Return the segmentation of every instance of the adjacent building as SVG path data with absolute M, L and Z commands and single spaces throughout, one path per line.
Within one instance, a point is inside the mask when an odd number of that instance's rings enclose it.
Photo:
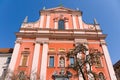
M 113 65 L 117 79 L 118 80 L 120 80 L 120 60 Z
M 107 47 L 105 40 L 107 34 L 103 34 L 101 28 L 100 30 L 100 26 L 94 18 L 94 24 L 89 24 L 84 22 L 82 18 L 82 14 L 83 14 L 79 9 L 75 10 L 67 8 L 60 6 L 61 7 L 57 7 L 48 9 L 44 9 L 40 11 L 40 17 L 37 21 L 33 22 L 28 22 L 28 17 L 26 17 L 20 28 L 20 31 L 16 33 L 16 39 L 14 49 L 9 67 L 9 72 L 14 74 L 8 74 L 6 78 L 6 80 L 11 80 L 11 76 L 16 75 L 17 75 L 16 79 L 35 80 L 83 80 L 83 78 L 81 75 L 77 76 L 75 76 L 76 72 L 73 69 L 69 68 L 68 70 L 68 66 L 74 64 L 74 57 L 70 57 L 70 59 L 67 59 L 66 56 L 67 52 L 68 52 L 74 48 L 78 43 L 85 45 L 88 49 L 87 54 L 91 54 L 93 53 L 95 54 L 99 52 L 103 56 L 97 56 L 93 58 L 94 60 L 94 64 L 92 67 L 92 71 L 96 73 L 97 75 L 97 79 L 102 80 L 116 80 L 116 78 L 111 61 Z M 94 80 L 94 78 L 90 79 L 89 76 L 91 75 L 86 75 L 87 80 Z M 73 75 L 69 76 L 69 74 L 70 73 Z
M 8 66 L 10 62 L 13 50 L 12 48 L 0 48 L 0 80 L 1 80 L 5 77 L 7 70 Z

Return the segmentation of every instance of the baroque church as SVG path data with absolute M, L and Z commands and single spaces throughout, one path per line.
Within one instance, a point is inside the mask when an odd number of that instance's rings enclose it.
M 37 21 L 33 22 L 28 22 L 28 17 L 25 18 L 24 21 L 21 26 L 19 32 L 16 33 L 16 39 L 14 49 L 10 63 L 8 68 L 8 72 L 6 76 L 6 80 L 13 80 L 13 78 L 15 78 L 14 80 L 117 80 L 115 75 L 111 61 L 107 47 L 105 40 L 106 38 L 106 34 L 103 34 L 99 24 L 97 22 L 95 18 L 93 24 L 89 24 L 84 22 L 82 18 L 82 14 L 83 14 L 80 10 L 76 10 L 63 7 L 64 6 L 60 6 L 58 7 L 48 9 L 44 9 L 40 11 L 40 17 Z M 66 55 L 71 52 L 72 52 L 76 49 L 78 45 L 83 46 L 88 50 L 84 51 L 83 50 L 84 55 L 78 54 L 75 56 L 69 56 L 69 59 Z M 90 56 L 90 60 L 84 61 L 85 65 L 81 63 L 83 57 L 90 54 L 95 56 Z M 78 64 L 79 68 L 75 66 L 77 59 L 79 59 Z M 91 71 L 95 74 L 88 74 L 86 73 Z M 91 63 L 90 64 L 86 64 L 87 61 Z M 75 68 L 78 69 L 78 70 L 73 69 Z M 90 70 L 88 72 L 88 67 Z

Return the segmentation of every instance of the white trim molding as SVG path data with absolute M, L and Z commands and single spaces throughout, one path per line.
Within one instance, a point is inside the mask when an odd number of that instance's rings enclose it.
M 21 41 L 22 38 L 18 38 L 20 39 L 17 39 L 15 44 L 13 52 L 10 63 L 8 69 L 9 71 L 5 79 L 6 80 L 11 80 L 11 76 L 13 76 L 13 74 L 10 74 L 14 72 L 15 66 L 19 52 L 20 47 L 21 43 L 22 39 Z
M 69 29 L 68 21 L 66 21 L 65 24 L 65 28 L 68 29 Z
M 76 16 L 74 15 L 72 15 L 73 23 L 73 28 L 76 29 L 77 29 L 76 22 L 76 18 L 75 20 Z
M 14 45 L 14 50 L 12 56 L 11 61 L 9 65 L 9 68 L 7 68 L 11 71 L 14 71 L 15 66 L 16 62 L 19 52 L 21 41 L 22 40 L 16 40 L 15 47 Z
M 48 43 L 45 43 L 44 41 L 43 46 L 42 56 L 41 69 L 40 76 L 40 80 L 46 80 L 46 73 L 47 63 L 47 59 L 48 47 Z
M 54 29 L 55 29 L 59 28 L 56 26 L 58 26 L 58 22 L 56 21 L 54 21 L 54 25 L 55 25 Z
M 101 44 L 104 54 L 106 61 L 108 69 L 110 76 L 111 80 L 117 80 L 115 74 L 111 60 L 109 54 L 105 41 L 106 40 L 101 40 Z
M 43 28 L 44 19 L 44 15 L 41 15 L 40 22 L 40 28 Z
M 82 20 L 82 16 L 79 15 L 78 18 L 79 24 L 79 28 L 82 29 L 83 29 Z
M 40 51 L 40 43 L 39 40 L 38 42 L 36 38 L 35 48 L 34 49 L 33 59 L 31 73 L 31 80 L 36 80 L 37 78 L 37 74 L 38 64 Z
M 47 19 L 46 24 L 46 28 L 49 28 L 50 22 L 50 14 L 47 14 Z

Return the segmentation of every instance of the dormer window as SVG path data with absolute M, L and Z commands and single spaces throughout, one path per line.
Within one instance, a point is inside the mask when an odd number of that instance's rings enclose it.
M 60 30 L 64 30 L 65 28 L 65 24 L 64 20 L 60 19 L 58 22 L 58 29 Z

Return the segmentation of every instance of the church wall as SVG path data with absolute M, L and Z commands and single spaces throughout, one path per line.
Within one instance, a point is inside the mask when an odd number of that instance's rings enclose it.
M 70 61 L 71 60 L 67 59 L 66 55 L 69 50 L 74 48 L 77 44 L 77 43 L 81 43 L 85 45 L 88 49 L 89 50 L 85 53 L 88 55 L 89 54 L 91 49 L 96 49 L 94 50 L 99 51 L 103 54 L 102 55 L 100 58 L 101 64 L 97 63 L 96 62 L 94 66 L 92 66 L 92 70 L 97 74 L 100 74 L 98 73 L 103 72 L 107 80 L 111 80 L 108 68 L 109 66 L 107 63 L 106 57 L 103 55 L 105 54 L 103 48 L 106 46 L 101 47 L 102 44 L 101 43 L 100 39 L 103 39 L 103 41 L 106 37 L 106 35 L 102 34 L 102 30 L 97 30 L 95 25 L 99 26 L 96 24 L 88 24 L 83 22 L 81 12 L 75 12 L 71 10 L 68 10 L 63 8 L 61 9 L 60 7 L 60 10 L 64 9 L 61 11 L 55 9 L 55 12 L 50 10 L 44 10 L 41 12 L 41 16 L 39 20 L 36 22 L 24 23 L 24 25 L 22 25 L 20 32 L 19 32 L 15 35 L 20 38 L 15 41 L 18 41 L 20 43 L 20 47 L 17 58 L 14 70 L 14 73 L 17 74 L 21 71 L 24 71 L 27 76 L 33 79 L 31 75 L 35 67 L 35 78 L 35 80 L 39 79 L 48 80 L 53 80 L 52 77 L 53 74 L 56 70 L 58 75 L 62 68 L 63 69 L 66 71 L 70 71 L 74 76 L 76 73 L 73 69 L 69 68 L 68 67 L 70 63 Z M 58 27 L 58 22 L 60 19 L 64 20 L 65 28 L 65 30 L 59 30 Z M 49 61 L 50 61 L 50 57 L 54 57 L 54 66 L 51 67 Z M 69 79 L 72 80 L 81 80 L 79 75 L 79 77 L 71 76 L 73 77 Z M 60 62 L 60 58 L 62 57 L 65 61 L 64 63 Z M 85 58 L 85 55 L 83 55 L 81 56 Z M 64 65 L 64 67 L 61 67 L 61 65 Z M 98 31 L 101 33 L 99 34 L 98 35 Z M 111 72 L 111 74 L 112 76 L 113 72 Z M 18 51 L 17 49 L 16 53 Z M 95 58 L 94 56 L 93 60 Z M 34 63 L 32 62 L 37 62 L 35 63 Z M 88 65 L 84 66 L 87 67 L 87 66 Z M 22 62 L 25 61 L 24 63 Z M 27 59 L 27 63 L 26 61 Z
M 47 80 L 52 80 L 52 76 L 55 71 L 57 71 L 58 75 L 60 71 L 60 70 L 64 68 L 59 66 L 59 61 L 60 57 L 64 57 L 65 59 L 65 68 L 63 69 L 68 70 L 71 72 L 72 72 L 73 75 L 77 74 L 76 73 L 73 69 L 68 69 L 67 66 L 68 68 L 70 61 L 69 63 L 69 59 L 67 59 L 66 55 L 69 50 L 72 49 L 73 49 L 74 45 L 73 43 L 61 43 L 57 42 L 59 43 L 49 43 L 49 49 L 52 48 L 56 49 L 55 50 L 54 52 L 50 52 L 49 50 L 48 55 L 48 56 L 47 60 L 48 58 L 47 62 L 48 60 L 47 65 L 48 65 L 47 68 L 47 77 L 46 75 Z M 54 56 L 54 61 L 55 59 L 54 63 L 54 67 L 49 67 L 49 62 L 50 56 Z M 73 77 L 69 79 L 74 80 L 78 80 L 78 77 L 74 78 L 76 77 L 74 76 Z M 64 53 L 60 52 L 60 48 L 65 49 L 65 53 L 63 52 Z
M 19 71 L 25 70 L 26 74 L 29 75 L 31 71 L 32 62 L 33 56 L 34 47 L 34 43 L 32 42 L 25 42 L 21 43 L 19 52 L 17 60 L 15 67 L 15 71 L 14 69 L 15 73 L 15 74 L 19 73 Z M 27 62 L 26 66 L 22 66 L 22 59 L 24 54 L 27 54 L 28 56 Z M 26 52 L 25 48 L 29 48 L 28 52 L 29 50 L 29 53 L 24 53 L 25 50 Z
M 100 58 L 101 62 L 101 67 L 98 67 L 94 66 L 96 65 L 92 66 L 92 70 L 96 73 L 99 74 L 100 72 L 104 73 L 105 76 L 107 80 L 110 80 L 110 75 L 108 71 L 107 65 L 104 54 L 105 54 L 102 49 L 101 44 L 99 40 L 88 40 L 88 43 L 89 49 L 96 49 L 102 53 L 100 54 L 102 54 Z

